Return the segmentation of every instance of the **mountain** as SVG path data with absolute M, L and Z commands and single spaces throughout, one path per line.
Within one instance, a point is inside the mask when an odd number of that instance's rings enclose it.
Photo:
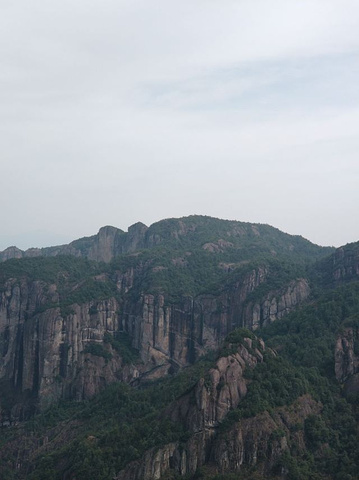
M 148 227 L 140 222 L 128 227 L 128 233 L 111 226 L 102 227 L 96 235 L 75 240 L 69 244 L 45 248 L 33 248 L 23 251 L 14 246 L 8 248 L 0 253 L 0 260 L 4 261 L 13 258 L 51 257 L 61 255 L 70 255 L 100 262 L 109 262 L 118 255 L 131 253 L 139 250 L 148 249 L 160 246 L 177 249 L 201 247 L 209 251 L 218 251 L 230 248 L 243 249 L 245 256 L 251 255 L 251 251 L 283 255 L 293 257 L 319 257 L 324 250 L 301 237 L 288 235 L 268 225 L 254 224 L 235 221 L 221 220 L 215 218 L 203 216 L 191 216 L 178 219 L 165 219 Z
M 165 220 L 149 228 L 136 224 L 125 234 L 109 227 L 102 228 L 98 236 L 76 241 L 64 248 L 67 252 L 76 247 L 90 257 L 95 249 L 101 259 L 107 256 L 110 239 L 123 238 L 122 247 L 131 253 L 119 255 L 106 265 L 95 263 L 86 258 L 57 255 L 53 257 L 29 257 L 5 261 L 0 270 L 1 291 L 0 312 L 3 356 L 0 365 L 0 381 L 8 385 L 5 389 L 13 400 L 4 403 L 12 408 L 7 414 L 10 419 L 29 415 L 22 408 L 33 410 L 54 400 L 71 398 L 86 399 L 117 379 L 133 382 L 138 376 L 156 377 L 191 364 L 209 349 L 217 348 L 228 333 L 236 327 L 245 326 L 253 330 L 279 319 L 310 296 L 309 280 L 305 277 L 306 264 L 326 254 L 330 249 L 316 246 L 300 237 L 292 237 L 271 227 L 218 220 L 207 217 L 189 217 L 181 220 Z M 124 367 L 122 356 L 129 338 L 142 363 Z
M 1 440 L 0 469 L 2 478 L 106 479 L 213 478 L 299 478 L 327 479 L 354 478 L 359 464 L 357 404 L 358 386 L 359 242 L 336 249 L 316 246 L 301 237 L 286 234 L 270 226 L 195 216 L 164 220 L 149 227 L 136 223 L 126 233 L 112 227 L 103 227 L 98 234 L 66 245 L 22 252 L 14 249 L 3 252 L 0 270 L 0 370 Z

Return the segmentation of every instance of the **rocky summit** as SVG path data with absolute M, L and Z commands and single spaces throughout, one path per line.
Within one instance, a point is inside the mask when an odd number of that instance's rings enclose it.
M 359 242 L 336 249 L 317 246 L 299 236 L 288 235 L 270 226 L 196 216 L 160 221 L 148 227 L 138 222 L 125 232 L 112 226 L 102 227 L 97 235 L 76 240 L 67 245 L 22 251 L 13 246 L 0 253 L 0 475 L 2 479 L 119 480 L 202 478 L 217 480 L 250 479 L 293 479 L 334 480 L 358 478 L 359 464 L 358 434 L 359 354 Z

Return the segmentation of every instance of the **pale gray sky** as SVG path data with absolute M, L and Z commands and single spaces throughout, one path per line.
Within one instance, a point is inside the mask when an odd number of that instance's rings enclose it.
M 3 214 L 0 231 L 0 249 L 13 244 L 23 248 L 61 243 L 96 233 L 101 226 L 110 224 L 123 229 L 138 221 L 150 224 L 163 218 L 182 216 L 196 213 L 243 221 L 267 223 L 293 234 L 301 234 L 315 243 L 338 246 L 359 239 L 359 155 L 359 1 L 350 0 L 84 0 L 53 2 L 46 0 L 1 0 L 0 7 L 0 137 L 1 158 L 0 191 Z

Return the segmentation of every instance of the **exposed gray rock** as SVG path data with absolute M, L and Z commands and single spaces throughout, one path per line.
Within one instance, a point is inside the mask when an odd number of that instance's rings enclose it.
M 269 473 L 285 451 L 289 449 L 289 444 L 296 446 L 297 451 L 305 449 L 303 431 L 293 426 L 303 425 L 304 421 L 309 415 L 318 414 L 321 408 L 310 396 L 302 396 L 292 406 L 280 408 L 270 414 L 266 412 L 233 424 L 227 432 L 217 429 L 230 410 L 236 408 L 247 393 L 247 382 L 243 375 L 246 368 L 254 368 L 258 362 L 262 362 L 265 345 L 260 343 L 260 349 L 253 352 L 252 339 L 245 339 L 244 344 L 239 346 L 237 352 L 226 357 L 221 357 L 214 368 L 210 370 L 208 379 L 202 378 L 195 386 L 166 409 L 163 415 L 174 422 L 181 423 L 190 436 L 186 443 L 174 442 L 159 448 L 149 449 L 140 460 L 131 463 L 116 476 L 114 480 L 152 480 L 159 479 L 170 471 L 181 476 L 192 475 L 203 465 L 209 465 L 213 473 L 239 472 L 245 467 L 257 466 L 262 473 Z
M 261 324 L 280 318 L 294 308 L 309 295 L 309 288 L 305 280 L 294 281 L 278 292 L 271 292 L 256 303 L 248 303 L 247 299 L 267 278 L 267 268 L 259 267 L 250 271 L 235 283 L 231 289 L 219 295 L 201 295 L 195 298 L 185 296 L 178 304 L 169 304 L 163 295 L 142 294 L 137 300 L 125 294 L 123 302 L 113 298 L 99 302 L 94 301 L 68 307 L 67 312 L 58 309 L 59 297 L 56 285 L 38 281 L 9 279 L 0 295 L 0 348 L 3 354 L 0 358 L 0 379 L 6 380 L 9 388 L 22 392 L 24 405 L 29 397 L 40 401 L 40 407 L 60 398 L 86 399 L 108 384 L 119 379 L 130 382 L 139 378 L 157 378 L 191 364 L 207 351 L 218 348 L 227 334 L 235 328 L 244 326 L 254 330 Z M 139 352 L 140 362 L 135 366 L 124 366 L 118 353 L 103 341 L 106 333 L 113 335 L 128 334 L 132 339 L 132 344 Z M 114 277 L 119 292 L 126 294 L 132 288 L 137 276 L 142 274 L 141 269 L 131 269 Z M 103 356 L 89 353 L 87 346 L 96 342 L 105 352 Z M 118 234 L 111 229 L 102 231 L 105 239 Z
M 243 324 L 252 330 L 254 330 L 269 324 L 289 313 L 307 300 L 310 294 L 310 288 L 307 280 L 302 278 L 291 281 L 288 285 L 279 290 L 270 292 L 258 301 L 254 302 L 250 302 L 245 306 L 243 316 Z
M 249 347 L 240 345 L 235 353 L 226 357 L 221 357 L 217 362 L 215 368 L 211 369 L 207 381 L 203 378 L 186 394 L 181 397 L 166 409 L 164 415 L 172 421 L 182 424 L 186 430 L 192 434 L 186 445 L 181 447 L 178 443 L 172 443 L 160 449 L 153 449 L 148 451 L 142 460 L 132 463 L 115 478 L 119 480 L 147 480 L 158 479 L 171 468 L 181 475 L 194 473 L 198 467 L 204 464 L 209 457 L 211 448 L 217 427 L 231 409 L 236 408 L 247 392 L 246 381 L 243 376 L 244 370 L 248 368 L 253 368 L 257 363 L 262 361 L 265 347 L 261 342 L 261 351 L 251 352 Z
M 75 304 L 70 307 L 71 313 L 64 315 L 58 307 L 42 309 L 46 305 L 57 302 L 58 296 L 55 285 L 48 286 L 42 282 L 13 281 L 6 283 L 6 290 L 0 295 L 0 345 L 1 349 L 0 364 L 0 381 L 5 381 L 9 387 L 16 390 L 25 401 L 29 397 L 39 401 L 39 406 L 43 407 L 61 398 L 85 399 L 91 396 L 110 383 L 120 380 L 129 381 L 138 376 L 139 372 L 135 367 L 123 364 L 121 357 L 110 345 L 103 342 L 105 333 L 113 334 L 118 331 L 118 302 L 114 299 L 97 302 L 90 302 L 79 305 Z M 95 355 L 87 348 L 92 344 L 102 345 L 100 354 Z M 13 411 L 19 411 L 19 406 L 14 404 Z
M 359 246 L 358 242 L 353 244 L 349 244 L 343 247 L 338 248 L 332 256 L 331 258 L 332 264 L 333 277 L 336 282 L 340 282 L 358 277 L 359 275 Z
M 355 394 L 359 393 L 359 329 L 356 327 L 347 327 L 338 335 L 335 350 L 335 372 L 337 380 L 344 385 L 347 394 Z

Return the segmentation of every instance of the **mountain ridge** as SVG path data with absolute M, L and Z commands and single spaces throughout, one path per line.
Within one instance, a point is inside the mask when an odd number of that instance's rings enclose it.
M 243 222 L 232 220 L 223 220 L 208 216 L 192 215 L 186 217 L 165 219 L 154 223 L 148 227 L 141 222 L 137 222 L 129 227 L 127 232 L 112 226 L 104 226 L 100 228 L 98 233 L 88 237 L 84 237 L 74 240 L 68 244 L 39 248 L 30 248 L 26 250 L 21 250 L 15 246 L 11 246 L 0 252 L 0 262 L 13 258 L 22 258 L 42 256 L 70 255 L 92 259 L 90 260 L 109 262 L 117 255 L 129 253 L 142 249 L 152 248 L 161 244 L 181 245 L 185 237 L 200 238 L 206 230 L 213 229 L 214 236 L 221 235 L 227 237 L 247 237 L 252 238 L 257 236 L 278 237 L 278 241 L 283 244 L 285 240 L 292 240 L 296 246 L 303 248 L 307 247 L 329 249 L 333 247 L 320 247 L 299 235 L 292 235 L 282 232 L 277 228 L 266 224 Z

